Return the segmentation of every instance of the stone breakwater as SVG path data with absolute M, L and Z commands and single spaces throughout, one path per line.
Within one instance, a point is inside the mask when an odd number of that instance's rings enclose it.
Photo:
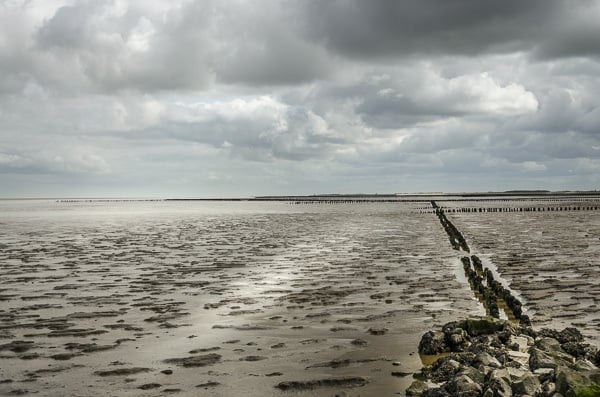
M 520 396 L 553 397 L 587 397 L 600 396 L 600 353 L 596 347 L 584 342 L 584 338 L 576 328 L 566 328 L 561 331 L 546 329 L 536 331 L 529 326 L 519 325 L 513 322 L 486 317 L 469 319 L 447 323 L 438 331 L 430 331 L 424 334 L 419 345 L 419 352 L 426 355 L 437 354 L 443 356 L 422 370 L 423 378 L 414 381 L 406 392 L 406 396 L 435 397 L 459 396 L 466 397 L 499 397 Z
M 422 370 L 422 378 L 414 381 L 406 391 L 407 397 L 445 397 L 450 396 L 473 397 L 508 397 L 515 396 L 548 397 L 600 397 L 600 353 L 596 347 L 584 342 L 584 338 L 578 329 L 570 327 L 560 331 L 549 329 L 534 330 L 531 326 L 531 319 L 524 313 L 523 304 L 501 282 L 495 279 L 492 270 L 484 267 L 482 261 L 475 255 L 461 257 L 461 261 L 472 291 L 486 309 L 487 317 L 466 319 L 445 324 L 440 331 L 430 331 L 424 334 L 419 344 L 419 353 L 423 355 L 440 355 L 438 359 Z M 433 200 L 431 204 L 454 249 L 470 253 L 469 245 L 463 235 L 446 216 L 444 211 Z M 500 305 L 508 320 L 500 320 Z

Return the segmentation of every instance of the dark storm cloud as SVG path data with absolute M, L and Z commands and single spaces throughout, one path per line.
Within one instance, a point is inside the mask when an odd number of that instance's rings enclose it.
M 505 1 L 487 0 L 467 0 L 457 1 L 435 0 L 411 0 L 407 1 L 381 0 L 367 1 L 350 0 L 346 1 L 307 1 L 306 34 L 314 40 L 323 43 L 331 50 L 352 58 L 370 59 L 374 57 L 386 58 L 414 54 L 447 54 L 476 55 L 484 53 L 503 53 L 534 50 L 539 57 L 600 55 L 600 45 L 597 39 L 600 29 L 597 23 L 598 3 L 593 1 L 551 0 L 509 0 Z

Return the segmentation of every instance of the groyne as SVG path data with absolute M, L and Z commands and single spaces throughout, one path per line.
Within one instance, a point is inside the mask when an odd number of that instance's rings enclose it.
M 600 397 L 600 351 L 584 341 L 584 337 L 577 328 L 570 327 L 560 331 L 549 329 L 534 330 L 522 302 L 506 287 L 493 274 L 476 255 L 460 257 L 467 278 L 474 294 L 486 310 L 487 317 L 465 319 L 445 324 L 441 330 L 429 331 L 423 335 L 419 345 L 419 354 L 441 356 L 432 364 L 423 368 L 421 376 L 416 379 L 406 391 L 407 397 L 448 397 L 452 396 L 473 397 L 508 397 L 515 396 L 548 397 Z M 452 247 L 458 251 L 471 252 L 468 244 L 460 232 L 447 217 L 444 210 L 432 201 L 432 207 L 449 237 Z

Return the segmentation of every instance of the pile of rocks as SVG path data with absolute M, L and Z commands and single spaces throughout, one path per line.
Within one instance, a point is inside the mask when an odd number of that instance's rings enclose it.
M 410 397 L 445 397 L 449 396 L 480 397 L 534 396 L 545 397 L 587 397 L 600 396 L 600 351 L 585 342 L 580 332 L 574 328 L 567 328 L 561 331 L 544 329 L 539 331 L 507 321 L 486 317 L 452 322 L 444 325 L 441 331 L 430 331 L 424 334 L 419 345 L 419 353 L 427 355 L 440 354 L 440 358 L 422 370 L 423 377 L 414 381 L 405 394 Z

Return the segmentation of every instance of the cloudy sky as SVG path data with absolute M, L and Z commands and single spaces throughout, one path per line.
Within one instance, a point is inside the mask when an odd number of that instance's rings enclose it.
M 328 193 L 446 191 L 452 192 L 521 189 L 600 189 L 600 1 L 516 0 L 329 0 L 0 0 L 0 197 L 74 197 L 95 196 L 206 197 Z

